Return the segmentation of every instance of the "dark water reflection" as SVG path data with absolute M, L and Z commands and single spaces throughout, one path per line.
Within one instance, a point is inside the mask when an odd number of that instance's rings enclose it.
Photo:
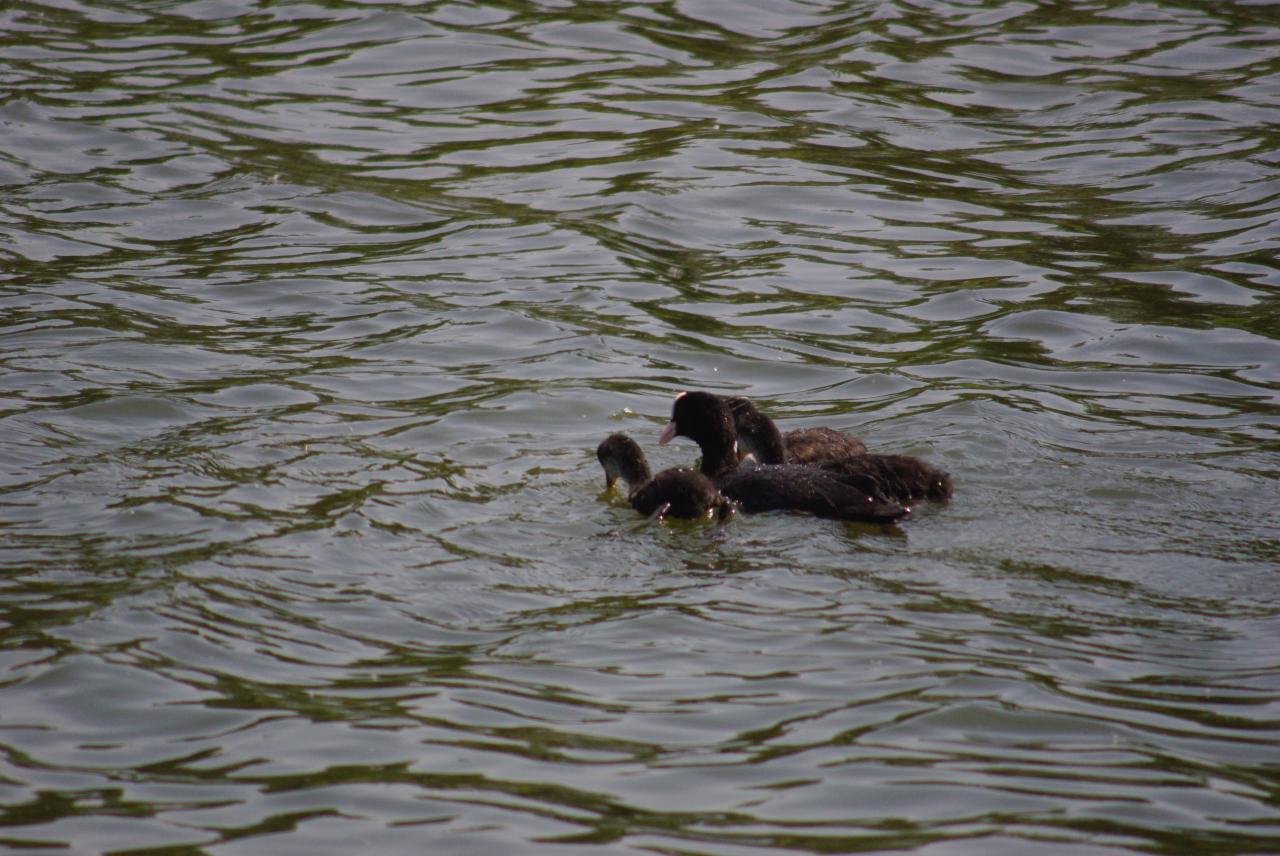
M 1280 20 L 1268 3 L 694 3 L 27 3 L 0 10 L 0 421 L 0 843 L 81 852 L 592 852 L 1255 853 L 1278 851 L 1280 469 Z M 661 466 L 692 460 L 693 446 L 655 447 L 673 393 L 690 387 L 747 393 L 788 424 L 837 424 L 882 450 L 923 455 L 954 473 L 958 497 L 889 530 L 782 516 L 740 517 L 723 526 L 650 523 L 603 494 L 593 446 L 610 430 L 629 431 Z

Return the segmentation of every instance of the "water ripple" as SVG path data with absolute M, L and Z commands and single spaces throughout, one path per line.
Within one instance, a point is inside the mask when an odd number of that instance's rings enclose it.
M 1280 187 L 1275 175 L 1280 32 L 1266 6 L 1112 2 L 1075 6 L 684 1 L 673 4 L 615 4 L 25 5 L 4 11 L 0 232 L 0 566 L 4 845 L 95 850 L 301 848 L 520 852 L 586 844 L 601 852 L 1261 852 L 1275 849 L 1276 609 Z M 922 455 L 953 472 L 958 496 L 889 530 L 786 516 L 738 517 L 723 525 L 650 522 L 602 490 L 593 446 L 614 429 L 637 436 L 657 467 L 691 463 L 692 444 L 655 445 L 675 391 L 692 387 L 749 394 L 787 426 L 834 424 L 881 450 Z

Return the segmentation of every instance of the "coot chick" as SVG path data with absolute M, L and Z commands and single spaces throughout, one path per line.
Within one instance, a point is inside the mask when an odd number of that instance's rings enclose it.
M 740 397 L 727 398 L 726 402 L 734 419 L 737 435 L 739 456 L 744 458 L 750 454 L 759 463 L 778 463 L 813 464 L 829 460 L 845 458 L 867 453 L 866 447 L 859 439 L 828 427 L 802 428 L 782 433 L 771 419 L 760 412 L 748 398 Z
M 862 442 L 829 428 L 807 430 L 833 433 L 835 438 L 821 439 L 818 434 L 792 446 L 792 431 L 783 436 L 771 419 L 758 411 L 748 399 L 739 397 L 727 402 L 735 418 L 739 451 L 747 450 L 762 464 L 805 463 L 844 474 L 865 476 L 874 480 L 883 494 L 905 504 L 921 500 L 946 501 L 952 496 L 953 484 L 949 474 L 917 458 L 904 455 L 884 455 L 867 453 Z
M 732 508 L 711 479 L 698 471 L 686 468 L 671 468 L 652 475 L 643 453 L 636 442 L 624 434 L 614 433 L 600 443 L 596 455 L 606 473 L 606 489 L 611 488 L 620 476 L 628 486 L 628 499 L 632 507 L 644 514 L 657 517 L 698 518 L 714 513 L 722 517 L 731 512 Z
M 906 515 L 909 509 L 882 494 L 874 478 L 864 474 L 839 472 L 816 467 L 787 464 L 764 465 L 739 469 L 733 420 L 728 407 L 718 396 L 703 392 L 682 392 L 675 398 L 671 421 L 658 439 L 661 446 L 677 436 L 687 437 L 698 443 L 702 452 L 701 472 L 713 480 L 723 495 L 737 503 L 742 511 L 749 513 L 781 510 L 809 512 L 821 517 L 872 522 L 892 522 Z

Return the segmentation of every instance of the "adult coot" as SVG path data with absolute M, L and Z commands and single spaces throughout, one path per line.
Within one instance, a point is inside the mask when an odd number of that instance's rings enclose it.
M 778 464 L 739 468 L 734 423 L 728 407 L 720 397 L 707 392 L 681 392 L 674 401 L 671 420 L 659 438 L 661 446 L 679 435 L 694 440 L 702 451 L 701 472 L 714 481 L 722 494 L 748 513 L 782 510 L 808 512 L 822 517 L 871 522 L 893 522 L 906 515 L 909 509 L 885 494 L 873 477 L 855 472 L 848 473 L 804 465 Z

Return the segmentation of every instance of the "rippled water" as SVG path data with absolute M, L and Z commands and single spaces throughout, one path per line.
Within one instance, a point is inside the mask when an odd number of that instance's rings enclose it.
M 1070 854 L 1280 852 L 1280 16 L 1272 3 L 829 2 L 132 3 L 62 0 L 0 10 L 0 421 L 0 847 L 124 853 L 515 852 Z M 655 445 L 677 390 L 747 393 L 788 427 L 827 423 L 857 433 L 875 450 L 918 454 L 953 472 L 958 496 L 889 530 L 786 515 L 740 516 L 724 524 L 654 524 L 604 493 L 593 447 L 611 430 L 631 432 L 660 467 L 694 460 L 692 444 Z

